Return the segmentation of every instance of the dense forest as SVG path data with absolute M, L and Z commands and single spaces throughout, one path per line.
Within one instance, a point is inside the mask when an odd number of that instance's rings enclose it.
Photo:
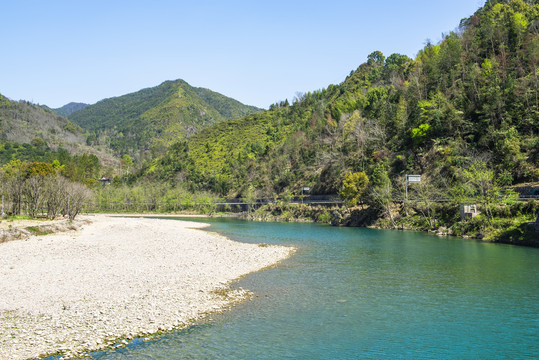
M 439 44 L 427 44 L 414 59 L 398 54 L 385 55 L 376 50 L 341 84 L 299 95 L 295 99 L 272 105 L 269 111 L 214 125 L 201 131 L 182 143 L 174 146 L 162 157 L 145 163 L 138 176 L 166 179 L 180 178 L 194 188 L 208 189 L 224 196 L 241 196 L 250 187 L 255 189 L 261 198 L 287 192 L 298 192 L 301 187 L 309 185 L 318 194 L 338 193 L 346 173 L 365 172 L 369 178 L 383 176 L 395 179 L 410 173 L 423 174 L 453 183 L 464 180 L 463 170 L 478 161 L 493 171 L 503 186 L 538 180 L 539 131 L 539 7 L 535 1 L 514 0 L 510 1 L 489 1 L 471 17 L 463 20 L 457 31 L 448 33 Z
M 100 145 L 110 147 L 119 155 L 127 154 L 138 160 L 162 154 L 171 144 L 196 132 L 203 128 L 227 120 L 241 117 L 262 110 L 255 107 L 244 105 L 237 101 L 207 89 L 192 87 L 183 80 L 167 81 L 155 87 L 144 89 L 134 93 L 107 99 L 86 107 L 69 115 L 70 120 L 88 131 L 87 144 L 93 146 Z

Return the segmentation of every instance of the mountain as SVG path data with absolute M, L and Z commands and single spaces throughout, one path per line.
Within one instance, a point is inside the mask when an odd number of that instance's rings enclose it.
M 223 195 L 242 195 L 254 189 L 260 198 L 290 192 L 298 194 L 301 187 L 308 186 L 317 194 L 338 193 L 346 173 L 364 171 L 373 182 L 389 177 L 397 182 L 407 174 L 421 174 L 449 183 L 462 183 L 466 168 L 476 162 L 484 163 L 489 171 L 493 171 L 499 184 L 506 184 L 539 181 L 539 8 L 537 1 L 509 0 L 490 0 L 472 16 L 462 21 L 458 31 L 447 33 L 439 44 L 428 43 L 414 59 L 398 54 L 385 55 L 376 50 L 340 84 L 299 96 L 292 104 L 287 101 L 272 105 L 269 111 L 217 124 L 201 130 L 161 158 L 150 163 L 140 172 L 145 176 L 167 179 L 183 179 L 193 188 L 205 188 Z
M 56 109 L 51 109 L 54 111 L 58 114 L 67 117 L 73 113 L 77 111 L 81 110 L 88 106 L 88 104 L 83 103 L 71 102 L 61 107 Z
M 161 153 L 172 143 L 195 133 L 201 129 L 223 121 L 244 116 L 262 110 L 255 107 L 244 105 L 235 100 L 206 89 L 192 87 L 182 80 L 164 82 L 158 86 L 141 90 L 137 92 L 117 97 L 106 99 L 71 114 L 69 118 L 72 122 L 88 130 L 91 134 L 88 139 L 90 144 L 106 143 L 120 153 L 130 153 L 136 155 L 149 151 L 157 154 Z
M 75 125 L 66 118 L 57 114 L 52 111 L 25 101 L 12 101 L 1 95 L 0 96 L 0 138 L 4 141 L 13 141 L 23 143 L 29 143 L 36 138 L 40 138 L 52 146 L 62 146 L 68 144 L 79 144 L 85 142 L 85 137 L 82 132 L 81 128 Z
M 72 154 L 88 153 L 96 155 L 105 165 L 112 165 L 116 162 L 107 152 L 86 146 L 87 135 L 79 126 L 74 124 L 66 118 L 45 107 L 39 106 L 26 101 L 12 101 L 0 94 L 0 165 L 14 159 L 18 159 L 30 161 L 46 161 L 52 159 L 54 152 L 65 150 Z

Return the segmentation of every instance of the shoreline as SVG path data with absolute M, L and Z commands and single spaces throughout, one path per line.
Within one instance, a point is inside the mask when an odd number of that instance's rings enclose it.
M 232 290 L 229 285 L 247 274 L 270 267 L 287 258 L 295 251 L 293 247 L 259 245 L 236 242 L 214 233 L 199 230 L 208 224 L 143 218 L 98 215 L 84 216 L 94 221 L 75 231 L 42 236 L 33 236 L 23 241 L 0 243 L 0 358 L 25 359 L 61 354 L 68 358 L 107 348 L 130 339 L 184 328 L 208 314 L 221 312 L 250 297 L 252 293 L 243 289 Z

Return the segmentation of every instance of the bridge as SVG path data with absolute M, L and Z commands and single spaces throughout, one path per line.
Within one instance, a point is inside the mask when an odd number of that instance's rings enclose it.
M 329 207 L 334 206 L 343 206 L 343 201 L 336 195 L 309 195 L 311 196 L 298 197 L 294 197 L 286 201 L 287 203 L 317 205 Z M 230 208 L 233 207 L 238 207 L 243 211 L 252 208 L 256 208 L 271 203 L 276 203 L 284 199 L 257 199 L 253 202 L 248 202 L 247 200 L 240 198 L 236 199 L 228 199 L 215 203 L 217 206 Z

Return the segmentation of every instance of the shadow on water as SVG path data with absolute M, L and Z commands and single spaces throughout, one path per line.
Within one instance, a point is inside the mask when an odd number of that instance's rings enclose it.
M 95 359 L 334 359 L 421 358 L 425 359 L 506 358 L 533 358 L 539 351 L 537 336 L 539 332 L 539 250 L 432 236 L 420 233 L 351 228 L 338 228 L 314 224 L 260 223 L 226 219 L 189 219 L 185 220 L 211 223 L 209 230 L 220 233 L 237 241 L 298 246 L 296 254 L 275 267 L 248 276 L 233 285 L 252 290 L 257 296 L 251 301 L 242 303 L 230 311 L 182 331 L 170 333 L 150 342 L 135 341 L 128 348 L 92 354 Z

